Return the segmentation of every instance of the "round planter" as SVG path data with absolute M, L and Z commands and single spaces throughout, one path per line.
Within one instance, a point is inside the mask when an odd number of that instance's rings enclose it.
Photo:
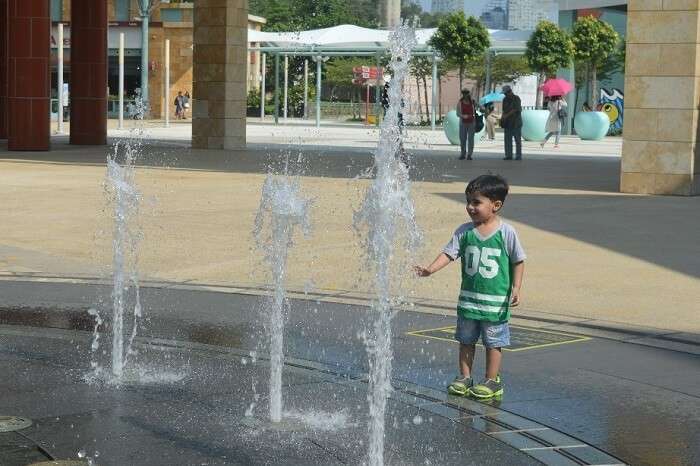
M 460 145 L 459 130 L 459 119 L 457 115 L 455 110 L 450 110 L 445 117 L 443 123 L 443 128 L 446 136 L 449 142 L 453 145 Z M 481 131 L 475 134 L 475 143 L 481 139 L 485 133 L 485 125 Z
M 606 113 L 602 112 L 590 112 L 578 111 L 574 119 L 574 125 L 577 135 L 583 140 L 600 140 L 605 137 L 609 130 L 610 124 L 610 120 Z
M 544 140 L 546 133 L 545 129 L 547 120 L 549 116 L 549 110 L 523 110 L 521 114 L 523 124 L 521 134 L 524 139 L 528 141 L 535 141 L 539 142 Z

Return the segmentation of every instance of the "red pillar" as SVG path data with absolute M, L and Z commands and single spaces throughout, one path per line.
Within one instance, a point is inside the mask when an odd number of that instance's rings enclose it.
M 8 4 L 9 29 L 8 96 L 8 119 L 9 123 L 8 142 L 8 150 L 49 150 L 50 142 L 50 24 L 50 15 L 49 0 L 7 0 Z
M 108 69 L 107 52 L 107 29 L 108 25 L 107 0 L 72 0 L 71 7 L 71 63 L 70 86 L 70 144 L 101 145 L 106 144 L 107 128 L 107 73 Z
M 0 0 L 0 139 L 6 139 L 8 131 L 7 118 L 7 110 L 8 74 L 8 48 L 7 50 L 9 24 L 8 19 L 8 8 L 7 0 Z

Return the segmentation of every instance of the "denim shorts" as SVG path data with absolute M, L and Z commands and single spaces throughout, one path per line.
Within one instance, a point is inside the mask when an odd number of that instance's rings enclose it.
M 475 344 L 479 339 L 480 335 L 484 346 L 490 348 L 500 348 L 510 345 L 510 334 L 508 322 L 490 322 L 464 318 L 458 315 L 457 324 L 454 338 L 462 344 L 469 345 Z

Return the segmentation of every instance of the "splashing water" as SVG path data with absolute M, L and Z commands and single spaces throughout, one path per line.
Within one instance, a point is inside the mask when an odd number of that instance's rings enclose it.
M 141 196 L 136 186 L 134 163 L 142 151 L 143 125 L 137 125 L 131 132 L 129 137 L 114 143 L 112 152 L 108 157 L 105 190 L 113 210 L 113 279 L 112 302 L 113 311 L 112 326 L 112 362 L 111 375 L 117 381 L 121 380 L 130 355 L 134 354 L 132 348 L 138 327 L 138 322 L 142 316 L 139 287 L 138 264 L 138 249 L 142 234 L 137 221 Z M 127 308 L 133 308 L 133 322 L 130 336 L 126 340 L 124 324 L 125 312 Z M 136 109 L 142 116 L 145 108 L 137 95 Z
M 369 444 L 368 459 L 370 465 L 382 465 L 384 461 L 384 439 L 386 402 L 391 391 L 392 352 L 391 343 L 391 323 L 394 313 L 391 306 L 402 302 L 399 291 L 401 271 L 408 270 L 408 261 L 402 260 L 402 251 L 412 251 L 419 244 L 421 236 L 416 223 L 414 207 L 410 194 L 410 185 L 408 169 L 401 160 L 403 156 L 402 133 L 399 123 L 399 114 L 402 104 L 402 86 L 407 76 L 411 51 L 416 44 L 415 29 L 407 25 L 401 25 L 390 35 L 391 67 L 394 73 L 388 92 L 390 104 L 380 128 L 380 140 L 374 155 L 375 178 L 368 188 L 360 210 L 354 214 L 354 225 L 364 244 L 370 268 L 373 272 L 375 297 L 370 305 L 376 316 L 376 320 L 365 336 L 369 362 Z
M 288 252 L 293 243 L 293 235 L 295 227 L 301 227 L 305 235 L 309 236 L 310 230 L 309 210 L 311 201 L 302 197 L 298 180 L 285 175 L 268 174 L 263 186 L 261 200 L 255 223 L 254 231 L 257 247 L 262 251 L 269 266 L 274 284 L 274 291 L 268 316 L 267 327 L 270 343 L 270 417 L 272 422 L 280 422 L 282 417 L 282 380 L 283 350 L 283 337 L 285 316 L 288 303 L 286 298 L 285 281 Z

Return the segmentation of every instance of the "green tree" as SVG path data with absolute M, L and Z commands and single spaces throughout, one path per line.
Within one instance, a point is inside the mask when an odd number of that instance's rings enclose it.
M 548 21 L 540 21 L 535 30 L 527 41 L 525 57 L 530 68 L 538 74 L 538 89 L 544 82 L 547 76 L 556 73 L 558 68 L 569 66 L 574 56 L 574 45 L 568 34 L 557 25 Z M 542 91 L 538 90 L 537 99 L 537 106 L 542 106 Z
M 611 25 L 592 16 L 580 18 L 575 22 L 572 31 L 572 37 L 575 48 L 575 59 L 586 67 L 586 74 L 590 77 L 589 82 L 591 92 L 589 96 L 594 100 L 590 103 L 593 107 L 597 101 L 598 87 L 598 71 L 604 66 L 606 62 L 619 48 L 620 37 Z
M 454 66 L 459 68 L 459 84 L 461 90 L 465 69 L 472 61 L 481 59 L 490 45 L 488 31 L 480 21 L 473 17 L 466 18 L 464 12 L 460 11 L 445 16 L 440 22 L 436 31 L 429 41 L 429 45 L 434 48 L 443 59 Z

